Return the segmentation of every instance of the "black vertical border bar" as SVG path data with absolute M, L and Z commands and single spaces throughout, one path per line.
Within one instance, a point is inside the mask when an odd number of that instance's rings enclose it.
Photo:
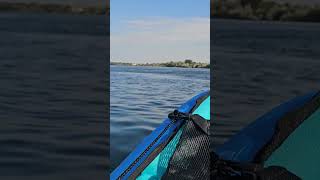
M 107 40 L 106 49 L 106 75 L 107 73 L 106 82 L 106 91 L 107 89 L 106 96 L 106 124 L 105 129 L 106 129 L 107 155 L 107 166 L 108 164 L 107 171 L 107 178 L 105 179 L 109 179 L 110 175 L 110 166 L 109 168 L 110 162 L 110 0 L 106 0 L 106 36 Z

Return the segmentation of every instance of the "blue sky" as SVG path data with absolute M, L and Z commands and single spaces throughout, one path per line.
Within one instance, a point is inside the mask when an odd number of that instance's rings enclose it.
M 154 16 L 177 17 L 195 17 L 193 16 L 202 17 L 208 17 L 210 12 L 209 13 L 210 1 L 208 0 L 111 0 L 111 6 L 110 4 L 112 14 L 111 18 L 115 20 L 119 20 L 121 18 L 125 18 L 129 17 L 134 18 L 142 18 L 148 16 Z
M 190 58 L 197 61 L 209 62 L 210 38 L 210 0 L 122 0 L 111 0 L 110 5 L 110 16 L 111 21 L 110 25 L 111 31 L 111 61 L 134 62 L 140 63 L 145 62 L 164 62 L 170 60 L 176 60 L 178 61 Z

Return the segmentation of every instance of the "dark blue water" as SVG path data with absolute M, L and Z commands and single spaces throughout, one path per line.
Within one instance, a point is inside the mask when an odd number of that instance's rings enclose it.
M 223 143 L 234 134 L 261 115 L 277 105 L 289 99 L 306 93 L 311 91 L 320 89 L 320 32 L 320 24 L 288 22 L 266 22 L 214 19 L 211 23 L 213 41 L 211 45 L 213 47 L 211 53 L 214 62 L 211 63 L 216 67 L 213 72 L 215 82 L 214 87 L 215 101 L 213 106 L 214 116 L 214 124 L 211 129 L 213 136 L 212 144 L 217 145 Z
M 210 82 L 210 76 L 209 69 L 194 69 L 176 68 L 154 67 L 140 67 L 118 66 L 111 66 L 110 89 L 111 96 L 110 103 L 110 126 L 111 164 L 113 168 L 119 164 L 134 148 L 147 135 L 160 124 L 167 115 L 169 113 L 186 101 L 195 95 L 205 90 L 209 90 Z
M 1 13 L 0 18 L 0 131 L 0 179 L 101 179 L 106 176 L 105 172 L 108 167 L 107 160 L 106 113 L 106 76 L 105 69 L 99 68 L 107 62 L 106 56 L 107 52 L 106 21 L 105 16 L 82 16 L 60 15 Z

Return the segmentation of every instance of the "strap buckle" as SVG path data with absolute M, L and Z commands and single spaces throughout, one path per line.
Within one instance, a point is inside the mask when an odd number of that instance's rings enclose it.
M 179 112 L 178 110 L 174 110 L 173 112 L 168 115 L 168 118 L 175 121 L 176 120 L 182 119 L 183 120 L 191 120 L 191 117 L 192 115 L 188 113 Z

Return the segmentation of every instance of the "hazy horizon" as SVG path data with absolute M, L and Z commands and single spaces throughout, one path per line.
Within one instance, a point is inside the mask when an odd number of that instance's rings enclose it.
M 193 0 L 184 0 L 184 6 L 181 6 L 181 1 L 175 0 L 152 1 L 146 0 L 139 0 L 135 1 L 127 0 L 111 0 L 110 5 L 110 13 L 111 17 L 110 28 L 110 44 L 111 62 L 138 63 L 160 63 L 172 61 L 183 61 L 186 59 L 190 59 L 196 62 L 209 62 L 210 56 L 210 0 L 201 0 L 196 2 Z
M 186 59 L 169 60 L 153 60 L 149 61 L 139 62 L 132 60 L 112 60 L 109 62 L 116 63 L 125 63 L 140 64 L 147 64 L 162 63 L 178 62 L 184 62 L 186 60 L 192 60 L 193 62 L 200 63 L 208 63 L 209 65 L 209 62 L 203 61 L 198 61 L 190 58 L 186 58 Z

